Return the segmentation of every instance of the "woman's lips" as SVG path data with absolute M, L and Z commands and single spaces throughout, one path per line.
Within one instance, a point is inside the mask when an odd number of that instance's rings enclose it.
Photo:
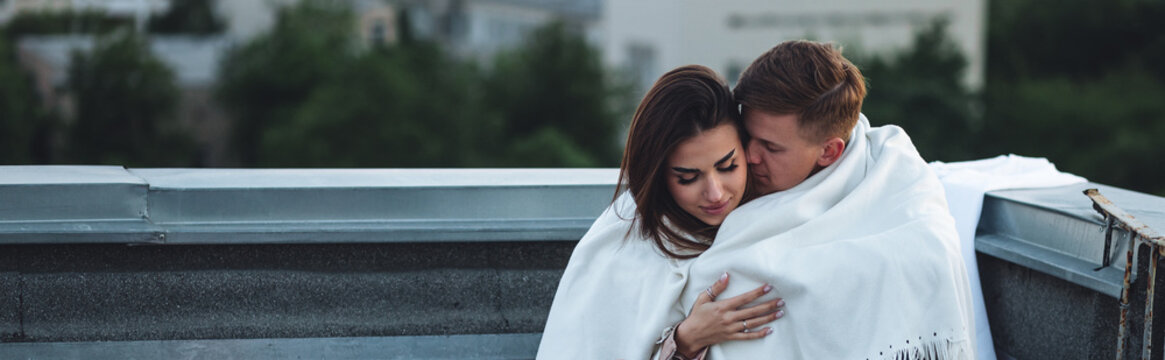
M 701 206 L 701 209 L 706 213 L 710 215 L 719 215 L 725 212 L 729 205 L 731 201 L 726 201 L 710 206 Z

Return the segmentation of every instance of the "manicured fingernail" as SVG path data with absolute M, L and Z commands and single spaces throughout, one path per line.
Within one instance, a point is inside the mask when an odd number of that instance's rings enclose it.
M 728 277 L 728 273 L 726 272 L 725 272 L 720 276 L 719 281 L 722 282 L 726 281 Z
M 765 334 L 766 336 L 772 334 L 773 330 L 772 328 L 766 328 L 765 330 Z
M 772 290 L 772 286 L 770 285 L 765 285 L 764 289 L 763 287 L 763 292 L 766 293 L 770 292 Z
M 783 310 L 776 312 L 776 318 L 780 318 L 784 316 L 784 314 L 785 314 Z
M 780 307 L 786 306 L 784 300 L 780 300 L 777 302 L 777 306 Z

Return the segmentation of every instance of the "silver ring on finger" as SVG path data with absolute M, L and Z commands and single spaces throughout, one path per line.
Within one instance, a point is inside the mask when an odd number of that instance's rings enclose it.
M 716 297 L 711 290 L 711 288 L 710 287 L 705 289 L 706 293 L 709 295 L 710 299 L 711 300 L 715 300 Z
M 743 331 L 745 333 L 749 333 L 750 331 L 749 327 L 746 321 L 747 320 L 743 320 L 741 321 L 744 328 Z

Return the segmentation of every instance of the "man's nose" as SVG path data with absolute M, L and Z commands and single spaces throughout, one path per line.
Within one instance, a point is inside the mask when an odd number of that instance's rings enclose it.
M 760 164 L 760 151 L 759 144 L 755 141 L 749 141 L 746 151 L 746 159 L 749 164 Z

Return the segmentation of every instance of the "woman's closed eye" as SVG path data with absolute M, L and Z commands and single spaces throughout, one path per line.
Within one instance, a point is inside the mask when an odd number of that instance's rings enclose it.
M 698 179 L 700 175 L 698 174 L 690 174 L 690 177 L 685 177 L 682 175 L 677 176 L 677 182 L 681 185 L 685 185 L 690 184 L 694 182 Z M 734 162 L 728 166 L 721 168 L 716 168 L 717 171 L 723 173 L 729 173 L 734 171 L 740 166 Z
M 677 183 L 681 185 L 687 185 L 692 183 L 699 179 L 702 171 L 694 168 L 672 167 L 672 170 L 676 172 Z M 735 171 L 738 167 L 735 156 L 736 150 L 734 149 L 714 163 L 716 171 L 722 173 L 729 173 Z M 718 167 L 724 163 L 728 163 L 728 165 L 724 167 Z

